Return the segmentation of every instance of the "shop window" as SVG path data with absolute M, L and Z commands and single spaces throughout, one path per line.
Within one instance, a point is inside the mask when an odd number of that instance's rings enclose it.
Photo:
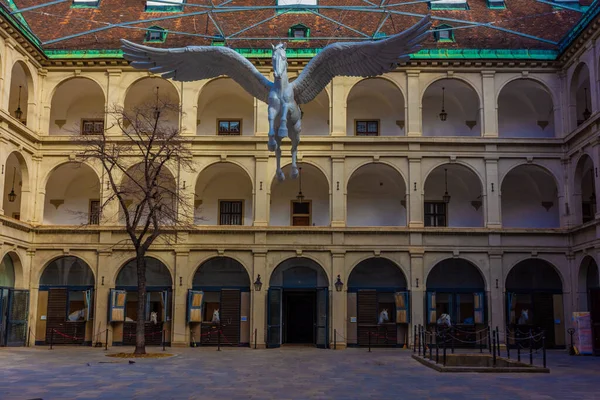
M 242 120 L 238 119 L 232 119 L 225 120 L 219 119 L 217 122 L 218 130 L 217 135 L 241 135 L 242 124 Z
M 291 208 L 292 208 L 291 223 L 292 226 L 311 226 L 311 211 L 312 205 L 311 201 L 292 201 Z
M 379 120 L 355 120 L 355 136 L 379 136 Z
M 101 119 L 83 119 L 81 123 L 81 134 L 86 135 L 91 135 L 102 134 L 104 131 L 104 121 Z
M 234 201 L 228 200 L 219 200 L 219 225 L 243 225 L 243 200 L 238 200 Z
M 100 201 L 98 200 L 90 200 L 89 213 L 89 224 L 92 225 L 99 225 L 100 209 Z
M 443 202 L 424 202 L 424 223 L 426 227 L 443 227 L 447 226 L 447 204 Z
M 152 26 L 147 30 L 144 42 L 149 43 L 160 43 L 165 42 L 167 34 L 166 30 L 160 27 L 156 26 Z

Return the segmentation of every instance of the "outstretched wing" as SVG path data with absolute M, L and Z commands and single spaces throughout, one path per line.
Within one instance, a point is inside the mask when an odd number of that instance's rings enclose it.
M 226 75 L 230 77 L 243 87 L 248 93 L 262 101 L 267 102 L 269 93 L 272 83 L 257 70 L 252 63 L 235 51 L 227 47 L 215 46 L 190 46 L 182 48 L 160 49 L 137 44 L 121 39 L 124 58 L 131 62 L 132 67 L 146 69 L 154 73 L 158 73 L 165 78 L 170 78 L 176 81 L 189 81 L 205 79 Z
M 407 30 L 379 41 L 334 43 L 327 46 L 310 61 L 296 80 L 292 82 L 296 102 L 300 104 L 308 103 L 318 95 L 335 76 L 354 76 L 367 77 L 380 75 L 390 71 L 395 68 L 397 63 L 408 60 L 411 53 L 415 52 L 421 47 L 420 43 L 424 39 L 431 24 L 429 15 Z

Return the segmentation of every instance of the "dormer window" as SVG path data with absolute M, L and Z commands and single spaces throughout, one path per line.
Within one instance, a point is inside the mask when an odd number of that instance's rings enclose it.
M 384 32 L 379 31 L 381 32 L 377 32 L 373 35 L 373 39 L 377 40 L 378 39 L 383 39 L 387 37 L 387 34 Z
M 214 46 L 225 46 L 225 40 L 223 36 L 219 35 L 218 35 L 211 41 L 211 45 Z
M 298 24 L 291 27 L 288 32 L 288 36 L 293 39 L 300 40 L 308 38 L 310 33 L 310 29 L 304 25 L 302 24 Z
M 468 5 L 467 0 L 430 0 L 429 5 L 431 10 L 467 10 L 469 9 Z
M 165 29 L 158 26 L 152 26 L 147 30 L 144 42 L 151 43 L 161 43 L 165 42 L 167 34 L 167 32 Z
M 76 8 L 96 8 L 99 6 L 100 0 L 73 0 L 72 5 L 71 7 Z
M 153 1 L 147 0 L 145 10 L 147 12 L 179 12 L 183 11 L 183 5 L 185 2 L 185 0 L 157 0 Z
M 454 42 L 454 34 L 453 30 L 451 26 L 446 24 L 442 24 L 437 27 L 435 27 L 433 31 L 434 37 L 437 42 Z
M 505 9 L 506 7 L 505 1 L 503 0 L 487 0 L 487 2 L 488 8 L 493 9 Z

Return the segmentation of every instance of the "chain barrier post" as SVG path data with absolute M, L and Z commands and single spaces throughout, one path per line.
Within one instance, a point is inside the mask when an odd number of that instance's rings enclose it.
M 573 356 L 575 353 L 573 338 L 574 332 L 575 334 L 575 329 L 573 328 L 569 328 L 567 331 L 570 336 L 570 342 L 569 355 Z
M 28 334 L 26 343 L 26 347 L 29 347 L 30 345 L 31 328 L 30 326 L 28 329 Z
M 371 332 L 369 329 L 368 334 L 368 352 L 371 352 Z
M 492 351 L 493 357 L 493 365 L 495 368 L 496 364 L 496 337 L 494 336 L 492 340 L 493 346 L 493 353 Z
M 491 344 L 492 346 L 491 339 L 491 328 L 488 324 L 487 328 L 488 344 L 489 353 L 491 354 L 492 353 Z
M 254 336 L 254 349 L 257 349 L 257 330 L 255 327 Z
M 337 336 L 337 332 L 335 328 L 334 330 L 334 350 L 337 350 L 336 346 L 337 344 L 337 340 L 336 342 Z
M 521 360 L 521 343 L 520 339 L 515 336 L 515 342 L 517 346 L 517 359 L 519 363 Z M 516 334 L 516 331 L 515 332 Z
M 454 327 L 451 327 L 450 335 L 451 339 L 451 353 L 454 354 L 454 350 L 455 342 L 454 344 L 455 340 L 454 341 L 455 334 Z
M 444 330 L 442 334 L 443 336 L 443 365 L 446 366 L 446 334 Z
M 418 349 L 418 354 L 420 357 L 421 353 L 421 328 L 420 324 L 417 331 L 418 339 L 418 346 L 416 346 Z M 415 336 L 415 340 L 416 342 L 416 338 Z
M 481 331 L 479 331 L 476 335 L 478 338 L 480 353 L 481 355 L 483 352 L 483 340 L 484 340 L 483 336 L 483 332 Z
M 496 328 L 495 333 L 496 337 L 497 353 L 498 357 L 500 357 L 500 347 L 499 330 L 497 325 Z
M 429 359 L 432 360 L 433 342 L 433 335 L 434 334 L 430 333 L 429 338 Z
M 435 340 L 436 350 L 436 364 L 439 363 L 439 337 L 436 332 Z
M 542 343 L 543 361 L 543 367 L 546 368 L 546 353 L 545 336 L 545 331 L 543 331 L 542 336 Z
M 165 331 L 163 328 L 162 333 L 162 339 L 161 337 L 162 343 L 162 351 L 165 351 Z
M 221 351 L 220 347 L 221 343 L 221 331 L 220 326 L 218 331 L 217 338 L 217 342 L 218 346 L 217 351 Z
M 417 325 L 414 325 L 413 328 L 413 353 L 416 353 L 416 341 L 417 329 Z
M 108 340 L 109 332 L 107 327 L 106 331 L 105 340 L 105 351 L 109 350 L 108 349 Z
M 533 365 L 533 338 L 531 329 L 530 328 L 529 337 L 529 345 L 530 365 Z
M 509 334 L 508 327 L 505 327 L 505 341 L 507 356 L 508 359 L 510 359 L 510 348 L 509 337 L 508 332 Z
M 51 330 L 50 345 L 50 350 L 54 349 L 53 348 L 53 343 L 54 333 L 55 329 L 53 329 Z

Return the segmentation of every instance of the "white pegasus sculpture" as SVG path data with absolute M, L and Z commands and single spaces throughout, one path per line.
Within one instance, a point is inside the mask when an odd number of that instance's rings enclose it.
M 231 48 L 219 46 L 190 46 L 182 48 L 160 49 L 137 44 L 121 39 L 124 56 L 134 68 L 145 69 L 176 81 L 190 81 L 213 78 L 224 75 L 229 76 L 253 96 L 268 104 L 269 134 L 268 149 L 276 152 L 277 170 L 277 177 L 281 182 L 285 177 L 281 167 L 281 140 L 289 136 L 291 140 L 292 163 L 290 176 L 295 179 L 298 174 L 296 159 L 301 129 L 301 111 L 299 105 L 308 103 L 316 97 L 335 76 L 371 77 L 381 75 L 394 69 L 398 63 L 408 60 L 410 55 L 418 50 L 431 25 L 429 15 L 408 30 L 377 41 L 333 43 L 322 49 L 307 65 L 297 79 L 289 83 L 287 73 L 286 43 L 273 46 L 272 64 L 274 71 L 274 82 L 270 81 L 258 71 L 250 61 Z

